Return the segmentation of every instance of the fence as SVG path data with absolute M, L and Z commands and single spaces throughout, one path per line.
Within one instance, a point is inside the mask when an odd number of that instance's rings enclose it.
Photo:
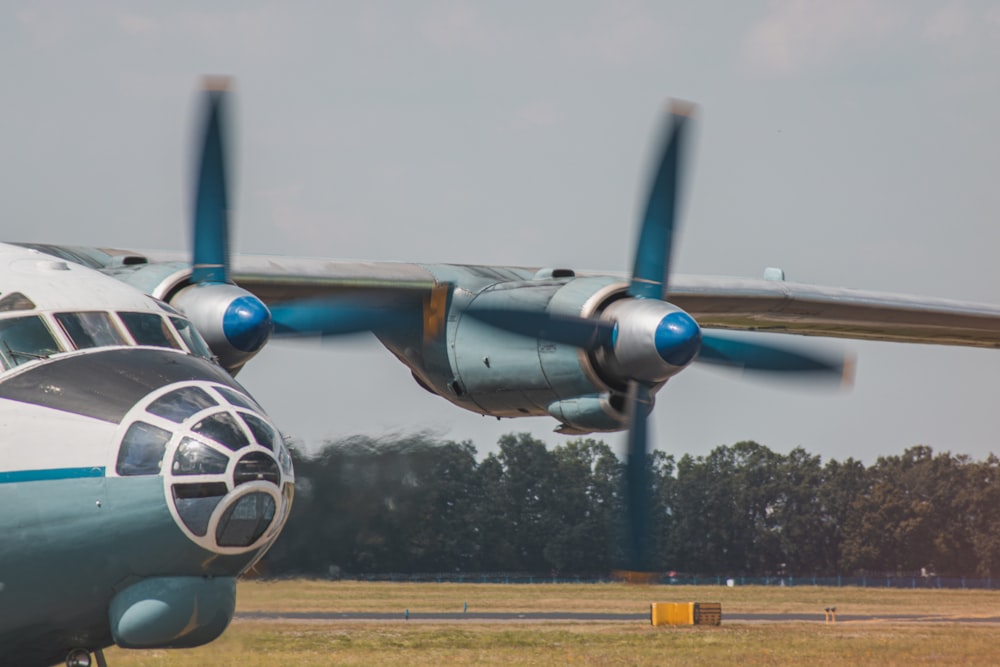
M 994 589 L 1000 587 L 990 578 L 882 575 L 875 575 L 855 577 L 841 576 L 728 576 L 674 575 L 666 574 L 650 583 L 665 585 L 743 586 L 779 586 L 798 587 L 807 586 L 884 588 L 907 589 Z M 391 573 L 347 576 L 343 578 L 364 581 L 515 584 L 608 583 L 615 581 L 611 576 L 591 575 L 570 576 L 515 573 L 465 573 L 411 574 Z

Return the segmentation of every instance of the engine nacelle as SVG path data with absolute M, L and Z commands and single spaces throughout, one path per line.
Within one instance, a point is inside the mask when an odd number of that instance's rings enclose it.
M 598 431 L 603 432 L 620 431 L 628 427 L 628 415 L 625 410 L 625 396 L 615 393 L 604 393 L 592 395 L 581 396 L 554 402 L 548 406 L 548 412 L 562 424 L 555 431 L 569 435 L 580 435 Z M 649 408 L 653 407 L 651 401 Z
M 648 299 L 624 298 L 608 304 L 601 314 L 601 319 L 617 323 L 612 347 L 599 349 L 594 355 L 601 373 L 621 381 L 636 380 L 651 384 L 662 383 L 685 368 L 699 353 L 701 341 L 700 328 L 692 317 L 672 304 L 663 301 Z
M 550 415 L 562 423 L 558 431 L 575 434 L 624 430 L 628 425 L 625 396 L 630 379 L 650 384 L 653 393 L 664 380 L 683 369 L 698 353 L 701 332 L 687 313 L 664 301 L 629 298 L 626 293 L 628 285 L 608 276 L 576 276 L 571 273 L 539 272 L 532 278 L 488 282 L 479 290 L 456 290 L 452 297 L 445 334 L 441 340 L 387 333 L 379 338 L 410 367 L 421 386 L 468 410 L 498 417 Z M 465 313 L 470 308 L 489 310 L 514 309 L 574 317 L 599 318 L 618 323 L 612 347 L 592 352 L 567 344 L 506 331 Z M 457 280 L 453 273 L 437 277 L 441 281 Z M 477 276 L 462 274 L 460 278 L 469 284 Z M 452 271 L 463 273 L 463 267 L 452 267 Z
M 215 284 L 192 285 L 179 291 L 170 299 L 170 303 L 184 313 L 192 322 L 223 366 L 233 375 L 265 346 L 271 334 L 273 326 L 270 311 L 260 299 L 251 293 L 235 285 L 219 283 Z

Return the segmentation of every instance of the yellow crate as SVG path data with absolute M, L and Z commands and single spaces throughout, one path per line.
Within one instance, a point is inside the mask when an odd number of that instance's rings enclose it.
M 655 626 L 664 625 L 721 625 L 721 603 L 651 603 L 651 624 Z

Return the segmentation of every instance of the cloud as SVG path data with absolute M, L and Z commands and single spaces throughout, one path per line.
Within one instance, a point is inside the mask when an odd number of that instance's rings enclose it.
M 115 21 L 120 31 L 128 35 L 143 38 L 148 38 L 155 35 L 158 31 L 159 26 L 156 21 L 151 18 L 129 12 L 116 16 Z
M 81 4 L 78 9 L 75 5 L 68 6 L 53 2 L 39 2 L 24 6 L 17 13 L 17 20 L 19 27 L 30 39 L 39 44 L 47 47 L 60 46 L 70 37 L 81 32 L 81 29 L 91 24 L 91 18 Z
M 954 2 L 939 8 L 928 17 L 924 24 L 923 34 L 925 38 L 932 42 L 944 42 L 953 40 L 960 37 L 968 32 L 970 18 L 968 8 L 962 3 Z
M 536 101 L 525 105 L 516 110 L 515 117 L 515 127 L 520 128 L 525 128 L 546 127 L 556 125 L 563 119 L 563 115 L 551 101 L 545 100 L 543 101 Z
M 781 75 L 794 74 L 842 60 L 854 60 L 877 48 L 904 24 L 900 11 L 890 2 L 874 0 L 771 0 L 767 17 L 752 25 L 744 41 L 743 52 L 748 65 L 762 72 Z
M 563 49 L 572 59 L 619 66 L 639 62 L 653 58 L 662 53 L 666 44 L 671 42 L 672 35 L 661 21 L 635 2 L 622 0 L 603 3 L 592 19 L 578 29 L 570 32 L 570 36 L 563 40 Z
M 955 0 L 941 6 L 937 6 L 923 21 L 921 36 L 926 43 L 941 49 L 955 57 L 964 58 L 977 64 L 988 64 L 989 69 L 993 69 L 992 64 L 995 60 L 1000 42 L 1000 9 L 991 3 L 980 3 Z
M 450 4 L 445 6 L 435 8 L 418 20 L 416 26 L 417 33 L 432 45 L 445 50 L 477 50 L 490 48 L 499 41 L 500 35 L 496 27 L 485 20 L 475 6 L 462 4 Z

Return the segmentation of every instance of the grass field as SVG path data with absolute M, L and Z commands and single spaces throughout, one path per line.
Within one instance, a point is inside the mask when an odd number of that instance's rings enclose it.
M 402 612 L 460 612 L 468 602 L 469 611 L 570 611 L 645 612 L 652 601 L 719 601 L 725 613 L 823 612 L 825 606 L 836 606 L 839 614 L 903 614 L 975 617 L 1000 615 L 1000 592 L 981 591 L 826 588 L 631 586 L 616 584 L 547 584 L 525 585 L 287 581 L 275 582 L 248 581 L 240 584 L 237 611 L 360 611 L 399 612 L 399 622 L 325 621 L 269 621 L 237 619 L 219 640 L 203 648 L 179 651 L 107 651 L 108 662 L 116 667 L 144 665 L 209 665 L 255 667 L 267 665 L 490 664 L 527 665 L 572 664 L 594 665 L 670 664 L 849 665 L 1000 664 L 1000 628 L 994 625 L 900 622 L 726 623 L 721 627 L 653 627 L 641 622 L 595 623 L 567 622 L 406 622 Z

